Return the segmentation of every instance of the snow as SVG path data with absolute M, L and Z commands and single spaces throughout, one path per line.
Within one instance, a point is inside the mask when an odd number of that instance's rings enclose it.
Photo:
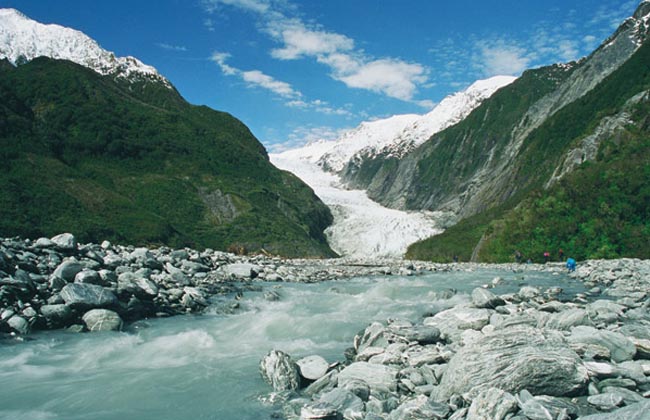
M 343 256 L 362 259 L 392 258 L 402 257 L 410 244 L 442 232 L 453 214 L 438 212 L 408 212 L 387 208 L 371 200 L 363 190 L 347 190 L 338 175 L 350 161 L 368 158 L 380 154 L 400 157 L 427 140 L 434 134 L 462 120 L 473 110 L 499 89 L 513 82 L 516 78 L 508 76 L 498 76 L 485 80 L 477 81 L 464 91 L 447 97 L 431 111 L 424 115 L 408 114 L 362 123 L 356 128 L 344 133 L 334 141 L 317 141 L 300 148 L 270 155 L 271 162 L 280 168 L 292 172 L 310 186 L 326 205 L 331 208 L 334 219 L 333 225 L 326 232 L 331 248 Z
M 323 141 L 304 146 L 298 154 L 303 157 L 307 154 L 315 157 L 320 156 L 315 160 L 326 170 L 336 172 L 343 170 L 349 161 L 382 155 L 401 157 L 427 140 L 434 134 L 464 119 L 467 115 L 499 89 L 513 82 L 517 78 L 510 76 L 496 76 L 489 79 L 477 81 L 465 90 L 445 98 L 429 113 L 422 115 L 410 114 L 393 116 L 389 118 L 362 123 L 356 128 L 346 132 L 334 141 Z
M 103 75 L 110 74 L 129 79 L 142 77 L 151 78 L 162 82 L 171 89 L 171 84 L 163 77 L 157 71 L 154 67 L 146 65 L 134 57 L 116 57 L 114 53 L 104 50 L 96 41 L 79 31 L 54 24 L 42 24 L 31 19 L 15 9 L 0 9 L 0 59 L 6 59 L 15 65 L 28 61 L 40 56 L 68 60 L 89 68 Z
M 295 159 L 290 152 L 281 154 L 270 154 L 272 163 L 282 169 L 290 171 L 299 177 L 312 188 L 322 201 L 331 208 L 335 223 L 325 231 L 330 247 L 342 256 L 362 260 L 389 258 L 402 258 L 409 244 L 442 232 L 437 223 L 444 215 L 438 212 L 407 212 L 386 208 L 369 199 L 364 190 L 346 190 L 337 175 L 326 172 L 309 158 Z

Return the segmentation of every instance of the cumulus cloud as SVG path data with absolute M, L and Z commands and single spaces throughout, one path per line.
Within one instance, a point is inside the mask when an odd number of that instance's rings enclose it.
M 299 97 L 302 95 L 293 89 L 289 83 L 277 80 L 270 76 L 258 70 L 252 70 L 250 71 L 245 71 L 241 72 L 242 79 L 250 85 L 254 86 L 258 86 L 268 90 L 282 97 L 288 98 Z
M 481 67 L 486 76 L 503 75 L 518 75 L 530 66 L 531 58 L 527 55 L 527 51 L 523 48 L 513 44 L 498 43 L 494 45 L 485 43 L 481 43 L 480 47 L 480 52 L 477 65 Z
M 417 63 L 410 63 L 397 58 L 374 58 L 355 48 L 354 40 L 342 34 L 325 30 L 319 25 L 312 23 L 308 24 L 297 18 L 290 17 L 285 13 L 285 9 L 290 9 L 290 3 L 285 1 L 259 0 L 204 0 L 207 11 L 214 11 L 220 6 L 233 6 L 245 11 L 257 13 L 260 19 L 262 31 L 281 46 L 270 50 L 271 57 L 281 60 L 294 60 L 310 58 L 329 67 L 331 77 L 351 88 L 367 90 L 393 98 L 418 104 L 424 103 L 415 99 L 419 89 L 427 83 L 429 71 L 425 66 Z

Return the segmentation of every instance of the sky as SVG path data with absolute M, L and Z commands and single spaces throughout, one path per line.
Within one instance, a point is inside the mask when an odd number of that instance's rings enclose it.
M 319 139 L 331 139 L 364 121 L 409 113 L 425 114 L 446 96 L 465 88 L 475 81 L 497 75 L 520 75 L 525 69 L 574 60 L 589 54 L 634 12 L 640 0 L 203 0 L 0 0 L 0 7 L 13 7 L 41 23 L 54 23 L 80 30 L 119 56 L 131 55 L 152 66 L 169 79 L 188 101 L 230 113 L 245 123 L 268 150 L 277 152 Z

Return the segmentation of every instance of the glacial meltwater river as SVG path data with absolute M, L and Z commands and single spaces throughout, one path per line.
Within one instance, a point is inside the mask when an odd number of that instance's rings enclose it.
M 258 370 L 259 361 L 270 349 L 281 349 L 296 358 L 316 354 L 332 362 L 343 359 L 343 350 L 351 346 L 355 334 L 373 321 L 384 321 L 388 318 L 418 320 L 423 314 L 437 311 L 468 300 L 472 289 L 500 276 L 504 280 L 495 293 L 515 292 L 524 284 L 541 287 L 559 286 L 569 293 L 583 291 L 582 284 L 563 275 L 534 272 L 476 271 L 436 273 L 415 277 L 386 277 L 364 278 L 315 284 L 262 283 L 263 288 L 276 290 L 281 296 L 280 301 L 266 301 L 261 292 L 247 292 L 241 301 L 241 309 L 233 315 L 184 316 L 143 321 L 132 325 L 124 332 L 78 334 L 60 331 L 33 333 L 26 342 L 0 341 L 0 419 L 13 420 L 81 420 L 216 419 L 220 420 L 269 419 L 279 409 L 262 404 L 259 399 L 272 390 L 262 380 Z M 455 288 L 460 293 L 449 300 L 439 299 L 442 291 Z

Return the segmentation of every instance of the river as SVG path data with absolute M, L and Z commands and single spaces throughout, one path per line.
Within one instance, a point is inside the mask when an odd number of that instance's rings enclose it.
M 263 292 L 247 292 L 240 302 L 241 307 L 235 314 L 225 315 L 209 310 L 207 314 L 141 321 L 130 326 L 123 332 L 77 334 L 63 331 L 41 332 L 30 335 L 25 342 L 0 342 L 0 419 L 12 420 L 139 419 L 217 419 L 221 420 L 270 419 L 278 409 L 260 403 L 260 398 L 271 391 L 258 374 L 259 360 L 271 349 L 280 349 L 296 357 L 319 354 L 331 362 L 341 360 L 344 349 L 352 345 L 354 335 L 372 321 L 383 321 L 388 318 L 419 319 L 423 314 L 435 312 L 468 300 L 471 290 L 499 276 L 504 279 L 494 292 L 505 293 L 516 291 L 523 283 L 541 287 L 562 286 L 568 294 L 582 291 L 582 284 L 563 275 L 540 272 L 481 271 L 434 273 L 416 277 L 390 277 L 362 278 L 314 284 L 284 283 L 263 283 L 264 290 L 276 290 L 281 297 L 279 301 L 266 301 Z M 449 300 L 439 298 L 452 288 L 460 292 Z

